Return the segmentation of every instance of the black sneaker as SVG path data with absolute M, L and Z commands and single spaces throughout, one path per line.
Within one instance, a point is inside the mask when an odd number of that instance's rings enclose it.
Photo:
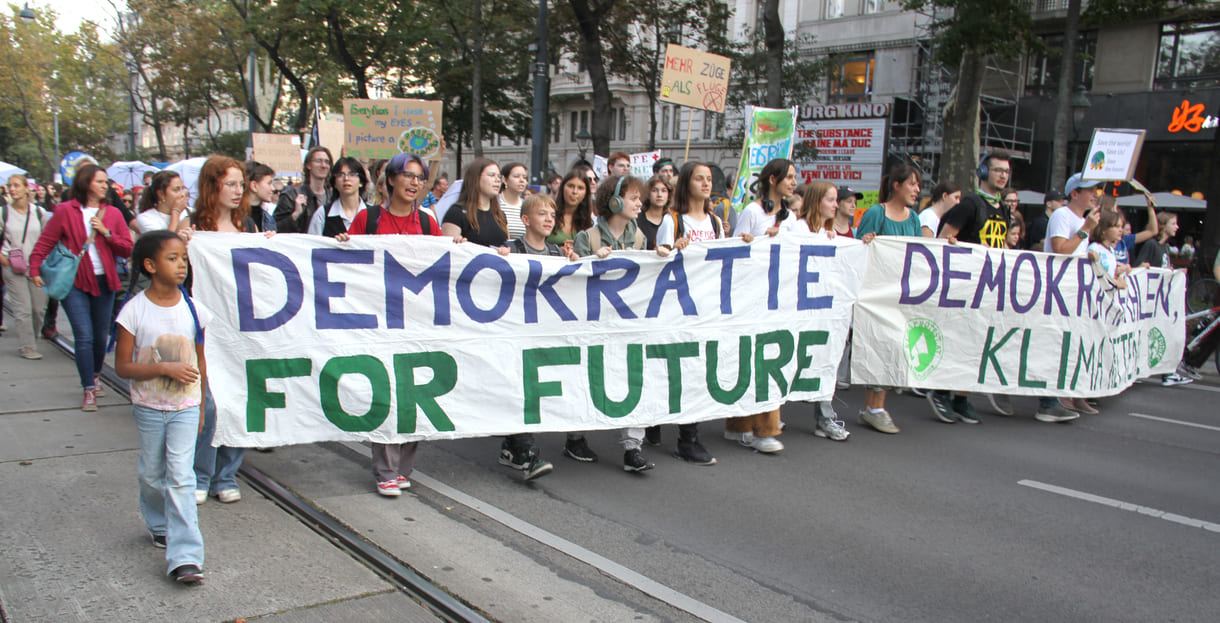
M 537 458 L 537 450 L 531 450 L 531 454 L 534 457 L 523 470 L 523 479 L 529 481 L 547 475 L 553 471 L 553 465 L 548 461 Z
M 951 424 L 957 421 L 952 408 L 949 392 L 937 390 L 932 390 L 927 392 L 926 399 L 930 405 L 936 418 L 942 422 Z
M 153 545 L 157 548 L 164 549 L 167 547 L 166 542 L 166 535 L 150 534 L 151 540 Z
M 170 575 L 176 582 L 187 584 L 192 584 L 197 583 L 203 580 L 203 574 L 198 566 L 192 564 L 188 564 L 177 567 L 173 570 Z
M 569 439 L 565 444 L 564 451 L 564 455 L 580 462 L 596 462 L 598 458 L 596 454 L 588 446 L 584 437 L 576 439 Z
M 712 465 L 716 463 L 716 459 L 696 440 L 689 441 L 679 441 L 677 445 L 677 449 L 673 456 L 697 465 Z
M 645 435 L 644 440 L 648 445 L 656 447 L 661 445 L 661 426 L 653 426 L 645 429 Z
M 630 472 L 639 472 L 646 471 L 655 467 L 655 464 L 646 460 L 639 449 L 632 449 L 626 451 L 624 455 L 624 470 Z
M 501 448 L 499 459 L 499 464 L 518 470 L 525 470 L 527 466 L 527 455 L 523 454 L 519 456 L 514 456 L 513 452 L 506 445 Z
M 952 402 L 952 408 L 955 415 L 963 422 L 969 424 L 979 424 L 981 420 L 973 408 L 966 396 L 956 396 Z

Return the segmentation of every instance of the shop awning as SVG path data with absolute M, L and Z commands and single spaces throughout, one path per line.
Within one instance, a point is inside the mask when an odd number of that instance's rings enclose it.
M 1208 201 L 1168 192 L 1153 192 L 1153 197 L 1157 208 L 1184 210 L 1206 210 Z M 1134 194 L 1129 196 L 1117 198 L 1117 205 L 1124 207 L 1142 208 L 1146 206 L 1146 201 L 1142 195 Z

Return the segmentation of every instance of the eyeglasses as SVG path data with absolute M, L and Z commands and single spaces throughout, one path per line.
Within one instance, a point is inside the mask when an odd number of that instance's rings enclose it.
M 331 161 L 324 159 L 315 159 L 310 161 L 310 164 L 315 165 L 319 165 L 331 166 Z
M 421 174 L 409 173 L 410 172 L 405 172 L 400 175 L 410 182 L 422 182 L 426 180 L 425 176 Z
M 1002 174 L 1007 174 L 1011 173 L 1011 169 L 1007 168 L 997 168 L 993 167 L 988 169 L 991 171 Z
M 343 178 L 358 179 L 361 175 L 357 172 L 343 172 L 335 174 L 337 178 Z
M 1010 204 L 1017 204 L 1019 203 L 1019 199 L 1005 199 L 1004 198 L 1003 203 Z

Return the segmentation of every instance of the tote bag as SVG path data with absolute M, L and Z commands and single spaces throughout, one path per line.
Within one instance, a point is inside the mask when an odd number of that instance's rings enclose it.
M 58 242 L 47 255 L 40 268 L 40 276 L 44 283 L 43 289 L 49 297 L 58 300 L 62 300 L 67 297 L 73 285 L 81 259 L 92 243 L 96 230 L 90 227 L 90 233 L 79 254 L 73 254 L 62 241 Z M 97 216 L 100 218 L 105 208 L 98 210 Z

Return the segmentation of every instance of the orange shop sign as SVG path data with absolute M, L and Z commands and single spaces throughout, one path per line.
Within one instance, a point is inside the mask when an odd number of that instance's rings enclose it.
M 1204 116 L 1205 105 L 1201 103 L 1193 104 L 1188 100 L 1184 99 L 1179 106 L 1173 109 L 1171 121 L 1168 126 L 1168 132 L 1176 133 L 1184 130 L 1193 133 L 1198 133 L 1201 129 L 1214 128 L 1220 125 L 1220 119 L 1211 115 Z

